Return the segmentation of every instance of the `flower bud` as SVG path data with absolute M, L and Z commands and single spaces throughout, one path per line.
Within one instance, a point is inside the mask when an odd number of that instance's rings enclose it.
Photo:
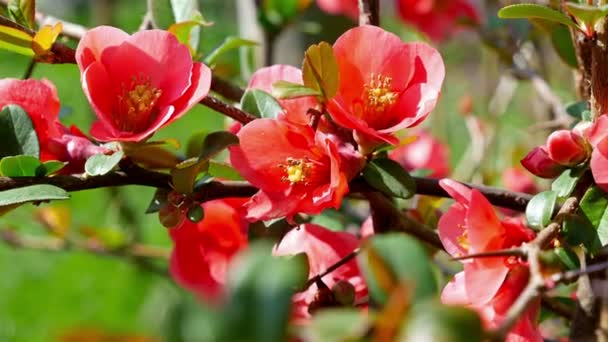
M 586 142 L 580 135 L 568 130 L 560 130 L 552 133 L 547 140 L 547 151 L 550 158 L 556 163 L 567 166 L 574 166 L 582 162 L 588 158 L 589 154 L 589 149 Z
M 337 302 L 343 305 L 347 305 L 352 306 L 355 300 L 355 289 L 353 285 L 349 282 L 344 280 L 341 280 L 333 285 L 331 289 L 334 297 Z
M 558 176 L 565 168 L 565 167 L 557 163 L 550 158 L 544 146 L 534 148 L 534 149 L 530 152 L 521 160 L 521 164 L 529 171 L 535 175 L 542 178 L 554 178 Z

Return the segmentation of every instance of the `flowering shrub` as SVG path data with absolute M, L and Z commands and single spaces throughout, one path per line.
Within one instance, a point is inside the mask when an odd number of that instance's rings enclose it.
M 260 42 L 229 36 L 217 47 L 213 41 L 234 22 L 203 18 L 197 1 L 148 2 L 144 21 L 133 35 L 113 26 L 82 27 L 73 23 L 60 23 L 36 10 L 35 1 L 0 2 L 0 48 L 26 56 L 30 64 L 23 79 L 0 78 L 0 215 L 9 218 L 0 225 L 0 239 L 12 247 L 56 251 L 76 251 L 114 257 L 164 276 L 187 291 L 165 291 L 172 285 L 148 286 L 163 291 L 158 300 L 142 309 L 167 340 L 236 341 L 495 341 L 588 340 L 604 331 L 603 306 L 608 236 L 608 90 L 605 49 L 608 44 L 606 5 L 567 1 L 549 5 L 522 3 L 501 8 L 495 18 L 495 8 L 467 0 L 403 0 L 392 3 L 398 18 L 410 28 L 404 31 L 394 22 L 382 27 L 379 0 L 317 1 L 318 7 L 330 14 L 346 15 L 360 23 L 331 37 L 332 24 L 319 31 L 326 39 L 303 49 L 301 66 L 272 63 L 283 59 L 280 37 L 289 26 L 314 31 L 315 25 L 299 23 L 311 0 L 238 2 L 240 26 L 251 20 L 262 33 Z M 555 94 L 544 76 L 558 67 L 542 59 L 554 53 L 575 70 L 578 102 L 563 106 L 568 89 Z M 123 340 L 118 336 L 81 328 L 56 335 L 76 340 Z M 48 202 L 69 199 L 70 192 L 109 187 L 108 194 L 77 198 L 70 207 L 47 206 Z M 142 187 L 156 190 L 146 212 L 159 220 L 141 220 L 134 208 L 147 196 Z M 476 42 L 492 49 L 481 57 L 493 71 L 478 78 L 481 53 L 469 51 Z M 243 50 L 238 66 L 228 56 L 235 49 L 255 49 L 262 44 L 263 60 Z M 18 227 L 17 220 L 30 214 L 44 231 Z M 0 340 L 13 330 L 12 314 L 10 323 L 0 311 Z M 441 44 L 466 27 L 471 34 L 458 44 Z M 533 19 L 537 26 L 513 25 L 501 19 Z M 420 31 L 430 42 L 411 41 L 410 30 Z M 537 106 L 510 104 L 532 98 Z M 197 300 L 189 305 L 182 292 L 192 293 Z M 91 115 L 90 136 L 85 135 L 88 111 Z M 81 89 L 65 70 L 80 76 Z M 540 111 L 514 119 L 520 110 Z M 141 186 L 124 193 L 117 186 Z M 27 203 L 44 207 L 28 213 Z M 114 286 L 114 273 L 102 283 Z M 515 84 L 530 80 L 523 92 Z M 297 56 L 298 43 L 289 46 Z M 202 305 L 204 313 L 190 314 Z M 58 70 L 56 64 L 73 64 Z

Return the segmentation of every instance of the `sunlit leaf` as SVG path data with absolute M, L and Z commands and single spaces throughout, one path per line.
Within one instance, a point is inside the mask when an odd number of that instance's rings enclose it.
M 14 105 L 7 105 L 0 112 L 0 135 L 2 142 L 0 145 L 0 158 L 8 156 L 25 155 L 29 155 L 38 158 L 40 153 L 40 148 L 38 138 L 32 122 L 29 116 L 21 107 Z
M 412 197 L 415 193 L 416 185 L 413 179 L 405 169 L 399 163 L 387 158 L 379 158 L 373 160 L 367 164 L 362 173 L 364 178 L 371 186 L 387 195 L 406 199 Z
M 104 175 L 112 171 L 120 162 L 124 156 L 124 151 L 116 151 L 110 155 L 107 155 L 102 153 L 96 154 L 88 158 L 85 164 L 85 171 L 88 175 L 93 176 L 99 176 Z
M 276 99 L 268 93 L 259 89 L 251 89 L 246 91 L 241 100 L 241 107 L 244 111 L 254 115 L 259 118 L 276 118 L 283 110 L 283 109 Z
M 225 38 L 223 42 L 208 55 L 204 60 L 205 64 L 212 66 L 216 64 L 220 56 L 232 50 L 243 47 L 249 47 L 258 45 L 257 42 L 232 36 L 228 36 L 230 37 Z
M 9 27 L 0 25 L 0 48 L 28 56 L 34 56 L 35 54 L 32 49 L 32 45 L 33 37 L 19 30 Z
M 69 195 L 66 191 L 58 187 L 51 185 L 44 184 L 40 185 L 35 185 L 13 189 L 2 191 L 0 191 L 0 207 L 4 206 L 36 201 L 59 200 L 68 199 Z
M 525 3 L 523 4 L 516 4 L 504 7 L 498 13 L 498 18 L 509 19 L 526 19 L 535 18 L 547 20 L 563 24 L 572 28 L 579 29 L 575 22 L 571 20 L 568 16 L 547 6 L 537 4 Z
M 322 42 L 316 45 L 313 45 L 307 49 L 303 63 L 302 70 L 304 86 L 319 91 L 323 96 L 327 100 L 331 99 L 337 92 L 339 84 L 339 76 L 337 60 L 331 45 L 325 42 Z
M 554 211 L 557 198 L 557 193 L 554 191 L 545 191 L 534 196 L 529 202 L 526 208 L 526 217 L 529 225 L 533 227 L 540 228 L 545 227 L 551 220 Z

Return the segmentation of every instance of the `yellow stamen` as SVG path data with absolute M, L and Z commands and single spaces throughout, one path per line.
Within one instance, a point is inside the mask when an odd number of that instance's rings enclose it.
M 391 87 L 393 78 L 381 75 L 372 75 L 370 82 L 365 86 L 366 96 L 366 106 L 368 109 L 377 113 L 381 113 L 385 111 L 396 102 L 398 93 L 393 91 Z
M 118 97 L 118 107 L 114 114 L 115 121 L 121 130 L 136 132 L 145 129 L 150 122 L 154 119 L 156 114 L 155 110 L 155 106 L 163 91 L 154 87 L 146 77 L 142 76 L 138 78 L 134 77 L 129 87 L 122 85 L 122 92 Z

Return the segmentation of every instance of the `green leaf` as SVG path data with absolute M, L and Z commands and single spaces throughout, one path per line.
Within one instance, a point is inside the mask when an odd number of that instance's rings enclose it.
M 212 67 L 216 64 L 219 57 L 224 54 L 232 50 L 237 49 L 242 47 L 253 46 L 259 45 L 254 41 L 244 39 L 237 37 L 232 36 L 225 38 L 225 40 L 205 58 L 204 63 Z
M 578 170 L 570 169 L 566 169 L 559 177 L 554 180 L 551 186 L 551 190 L 557 193 L 557 197 L 564 198 L 570 196 L 570 195 L 578 183 L 579 180 L 584 169 Z
M 556 52 L 561 59 L 569 66 L 573 68 L 578 68 L 578 63 L 574 46 L 570 33 L 567 27 L 561 25 L 557 25 L 551 33 L 551 41 Z
M 454 342 L 480 342 L 485 340 L 482 322 L 478 314 L 471 309 L 460 306 L 448 306 L 432 301 L 415 306 L 410 314 L 410 319 L 399 340 L 402 341 L 431 341 Z
M 536 195 L 531 199 L 526 208 L 526 217 L 529 225 L 536 228 L 541 228 L 546 226 L 551 220 L 554 211 L 557 198 L 557 193 L 554 191 L 545 191 Z
M 597 186 L 591 186 L 586 192 L 580 202 L 580 211 L 588 220 L 593 227 L 598 227 L 606 209 L 608 206 L 608 198 L 606 193 Z
M 249 341 L 253 342 L 282 341 L 287 341 L 287 330 L 291 315 L 292 297 L 296 289 L 301 287 L 308 278 L 308 264 L 306 256 L 302 254 L 290 258 L 282 257 L 275 257 L 271 256 L 272 244 L 261 242 L 253 242 L 250 247 L 238 255 L 233 261 L 228 272 L 226 287 L 227 300 L 221 313 L 222 321 L 221 332 L 218 340 L 225 341 Z
M 409 174 L 399 163 L 387 158 L 379 158 L 373 160 L 367 164 L 363 171 L 363 177 L 372 187 L 389 196 L 393 196 L 406 199 L 412 197 L 415 193 L 416 185 L 414 180 Z
M 59 200 L 68 199 L 69 195 L 66 191 L 58 187 L 50 185 L 43 184 L 41 185 L 35 185 L 3 191 L 0 191 L 0 207 L 17 204 L 36 201 Z
M 107 155 L 102 153 L 96 154 L 88 158 L 85 164 L 85 171 L 88 175 L 93 176 L 99 176 L 104 175 L 112 171 L 119 163 L 122 159 L 124 155 L 123 151 L 115 151 L 112 155 Z
M 195 158 L 190 158 L 176 165 L 171 171 L 173 188 L 178 192 L 184 194 L 192 193 L 198 175 L 208 170 L 209 161 L 205 159 Z
M 258 18 L 263 27 L 270 33 L 275 35 L 281 31 L 288 24 L 294 19 L 298 12 L 300 0 L 264 0 L 258 8 L 259 8 Z
M 305 341 L 360 341 L 365 335 L 370 327 L 370 317 L 359 310 L 354 308 L 327 308 L 314 314 L 309 324 L 305 325 L 301 331 L 301 338 Z
M 188 210 L 187 215 L 188 220 L 194 223 L 197 223 L 204 219 L 204 212 L 203 208 L 199 205 L 195 205 Z
M 589 106 L 587 101 L 574 101 L 576 102 L 571 102 L 567 104 L 566 105 L 566 112 L 571 116 L 577 119 L 581 120 L 584 112 L 588 110 Z
M 0 175 L 8 177 L 27 177 L 36 176 L 39 170 L 43 165 L 39 159 L 35 157 L 26 155 L 20 155 L 18 156 L 11 156 L 5 157 L 0 160 Z
M 377 235 L 364 243 L 358 261 L 367 282 L 370 294 L 373 300 L 381 305 L 386 303 L 392 290 L 403 284 L 407 285 L 411 292 L 411 301 L 417 301 L 434 296 L 437 292 L 437 284 L 427 254 L 418 241 L 402 233 L 389 233 L 381 235 Z
M 35 14 L 36 0 L 10 0 L 7 7 L 9 14 L 13 20 L 31 29 L 35 29 L 36 25 L 35 20 Z
M 33 37 L 19 30 L 9 27 L 0 25 L 0 49 L 4 49 L 13 52 L 21 54 L 27 56 L 34 56 L 35 54 L 32 48 Z
M 290 99 L 309 96 L 319 96 L 322 94 L 319 91 L 305 86 L 301 84 L 293 83 L 286 81 L 281 80 L 276 82 L 272 86 L 272 95 L 279 99 Z
M 209 134 L 205 137 L 199 158 L 199 159 L 204 160 L 208 160 L 228 147 L 239 143 L 239 140 L 237 136 L 229 132 L 225 131 L 218 131 Z
M 284 111 L 278 101 L 268 93 L 259 89 L 251 89 L 246 91 L 241 100 L 241 108 L 245 111 L 254 115 L 259 118 L 276 118 L 280 113 Z
M 51 175 L 56 173 L 65 167 L 68 163 L 54 160 L 52 160 L 44 162 L 42 166 L 44 170 L 44 174 L 38 176 L 40 176 Z
M 14 105 L 7 105 L 0 112 L 0 137 L 2 137 L 2 142 L 0 145 L 0 158 L 8 156 L 25 155 L 29 155 L 38 158 L 40 153 L 40 149 L 37 135 L 32 122 L 29 116 L 21 107 Z
M 580 263 L 576 254 L 572 249 L 568 248 L 559 247 L 554 249 L 553 251 L 558 257 L 562 264 L 569 270 L 576 270 L 580 269 Z
M 166 189 L 158 188 L 155 192 L 153 197 L 145 212 L 145 214 L 149 214 L 158 212 L 161 208 L 167 201 L 170 190 Z
M 584 23 L 584 26 L 588 28 L 593 28 L 598 22 L 600 20 L 608 15 L 608 6 L 593 6 L 585 4 L 578 4 L 570 2 L 565 2 L 564 5 L 565 9 L 579 22 Z
M 588 221 L 586 217 L 572 214 L 565 216 L 561 232 L 564 237 L 566 242 L 571 246 L 576 246 L 583 245 L 589 253 L 594 254 L 601 248 L 601 243 L 597 231 L 593 225 Z
M 200 39 L 200 28 L 203 26 L 209 26 L 213 24 L 206 21 L 200 12 L 196 11 L 194 15 L 190 19 L 182 21 L 178 21 L 177 23 L 171 25 L 168 29 L 168 31 L 175 35 L 181 43 L 189 47 L 192 57 L 196 56 L 198 50 Z
M 578 25 L 566 15 L 560 12 L 543 5 L 526 3 L 524 4 L 516 4 L 504 7 L 498 13 L 498 17 L 504 19 L 528 19 L 535 18 L 542 19 L 563 24 L 572 28 L 578 29 Z
M 302 74 L 304 86 L 316 90 L 320 92 L 325 100 L 329 100 L 337 93 L 339 84 L 339 76 L 337 60 L 334 53 L 332 46 L 326 42 L 322 42 L 318 44 L 310 46 L 305 53 L 302 69 Z
M 207 173 L 213 177 L 218 178 L 225 180 L 235 180 L 233 181 L 245 180 L 236 169 L 229 165 L 224 163 L 214 162 L 216 161 L 210 161 Z

